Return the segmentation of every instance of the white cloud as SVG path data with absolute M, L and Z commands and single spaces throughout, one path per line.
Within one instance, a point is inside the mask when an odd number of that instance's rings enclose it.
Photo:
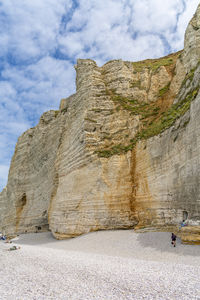
M 169 38 L 171 45 L 174 50 L 183 48 L 183 45 L 185 30 L 187 26 L 189 21 L 195 12 L 196 9 L 198 4 L 199 4 L 199 0 L 188 0 L 190 1 L 185 1 L 186 3 L 186 8 L 185 10 L 179 17 L 177 24 L 176 32 L 173 35 L 169 36 Z
M 1 1 L 0 12 L 5 17 L 1 19 L 0 26 L 1 30 L 3 33 L 3 41 L 4 56 L 8 51 L 11 56 L 13 51 L 16 58 L 17 55 L 17 60 L 25 60 L 47 54 L 55 48 L 56 44 L 56 39 L 59 29 L 61 19 L 63 15 L 71 6 L 71 0 L 60 0 L 56 2 L 52 0 L 42 0 L 44 1 L 37 0 L 31 1 L 21 0 L 17 2 L 14 0 L 7 0 L 5 1 Z M 6 38 L 4 33 L 6 29 L 7 36 Z
M 58 106 L 60 98 L 70 94 L 74 91 L 75 79 L 75 72 L 71 63 L 67 61 L 58 60 L 49 56 L 46 56 L 39 60 L 37 63 L 28 65 L 23 68 L 8 66 L 6 68 L 2 73 L 2 75 L 7 82 L 12 82 L 12 84 L 18 92 L 19 99 L 15 96 L 15 100 L 23 104 L 30 104 L 32 108 L 36 102 L 36 106 L 39 102 L 43 109 L 47 109 Z
M 82 0 L 78 1 L 68 0 L 36 0 L 32 1 L 22 0 L 0 0 L 0 108 L 1 112 L 0 119 L 0 166 L 0 179 L 6 177 L 9 161 L 14 150 L 14 145 L 19 134 L 27 128 L 36 124 L 40 116 L 45 110 L 58 108 L 60 99 L 73 93 L 75 89 L 75 73 L 73 66 L 77 58 L 92 58 L 100 65 L 111 59 L 120 58 L 133 61 L 143 59 L 163 56 L 171 50 L 176 51 L 182 48 L 185 29 L 200 0 L 170 0 L 166 1 L 154 0 L 109 0 L 105 1 L 99 0 Z
M 63 35 L 58 37 L 58 41 L 61 52 L 75 58 L 81 57 L 85 58 L 88 57 L 104 63 L 109 59 L 118 58 L 122 58 L 128 60 L 134 60 L 151 57 L 155 57 L 167 54 L 170 50 L 175 51 L 180 50 L 183 46 L 183 34 L 181 30 L 182 25 L 181 18 L 183 13 L 185 22 L 183 32 L 185 29 L 186 25 L 197 7 L 198 0 L 187 1 L 186 12 L 184 12 L 184 2 L 181 0 L 171 0 L 167 1 L 153 0 L 116 1 L 112 0 L 104 2 L 99 0 L 94 2 L 86 0 L 83 0 L 75 11 L 70 21 L 67 23 L 66 30 Z M 138 48 L 140 41 L 143 44 Z M 154 47 L 152 47 L 152 41 L 154 41 Z
M 176 18 L 177 14 L 183 9 L 183 5 L 181 0 L 168 1 L 152 0 L 151 1 L 147 0 L 140 1 L 136 0 L 133 5 L 133 7 L 135 14 L 135 18 L 131 21 L 132 28 L 138 32 L 147 32 L 164 33 L 167 31 L 173 30 L 174 26 L 176 26 Z

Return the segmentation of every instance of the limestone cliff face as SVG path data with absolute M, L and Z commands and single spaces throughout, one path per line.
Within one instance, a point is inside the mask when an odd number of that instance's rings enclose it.
M 199 80 L 200 76 L 200 5 L 186 30 L 184 50 L 163 58 L 132 63 L 119 60 L 111 61 L 99 68 L 93 60 L 78 60 L 76 65 L 77 77 L 76 82 L 77 90 L 75 94 L 66 99 L 61 100 L 59 111 L 51 111 L 43 114 L 38 125 L 26 132 L 19 138 L 11 164 L 7 186 L 0 195 L 0 229 L 9 234 L 40 231 L 50 229 L 55 237 L 59 239 L 75 236 L 95 230 L 125 228 L 135 228 L 139 230 L 173 230 L 186 215 L 189 223 L 188 230 L 178 232 L 184 241 L 200 241 L 200 192 L 199 188 L 200 150 L 200 122 L 198 117 L 200 110 Z
M 3 191 L 0 199 L 1 203 L 0 207 L 4 210 L 1 214 L 1 225 L 3 221 L 3 230 L 12 234 L 16 232 L 36 231 L 38 227 L 43 230 L 48 228 L 48 219 L 47 217 L 49 201 L 54 184 L 55 177 L 54 172 L 54 164 L 57 151 L 59 147 L 65 120 L 62 115 L 58 120 L 55 111 L 51 111 L 43 114 L 38 125 L 34 128 L 32 128 L 25 132 L 18 140 L 13 158 L 10 167 L 7 187 Z
M 197 63 L 199 62 L 200 54 L 200 5 L 198 5 L 197 9 L 187 28 L 185 35 L 184 51 L 183 58 L 184 65 L 188 73 L 191 69 L 192 69 L 196 67 Z

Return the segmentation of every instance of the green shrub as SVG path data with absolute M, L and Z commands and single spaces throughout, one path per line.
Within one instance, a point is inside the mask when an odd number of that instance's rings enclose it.
M 169 83 L 161 89 L 159 91 L 158 97 L 159 95 L 159 97 L 163 97 L 169 89 L 170 85 L 170 83 Z

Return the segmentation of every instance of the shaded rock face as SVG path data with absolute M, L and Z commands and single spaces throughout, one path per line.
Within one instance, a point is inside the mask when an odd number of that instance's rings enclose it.
M 11 164 L 7 186 L 0 195 L 0 229 L 8 234 L 42 231 L 50 229 L 56 238 L 61 239 L 75 236 L 95 230 L 125 228 L 135 228 L 139 230 L 176 230 L 177 226 L 186 216 L 189 224 L 188 231 L 179 233 L 185 242 L 199 241 L 200 209 L 199 171 L 200 167 L 200 123 L 199 119 L 200 109 L 199 81 L 200 77 L 200 30 L 199 26 L 200 5 L 186 30 L 184 50 L 160 59 L 132 63 L 119 60 L 109 62 L 100 68 L 91 60 L 78 60 L 75 67 L 77 72 L 76 84 L 77 88 L 76 94 L 61 100 L 59 111 L 50 111 L 43 114 L 38 125 L 27 131 L 19 138 Z
M 199 183 L 200 177 L 200 154 L 199 150 L 200 140 L 200 124 L 198 116 L 200 112 L 200 95 L 199 91 L 200 65 L 196 71 L 191 85 L 187 88 L 183 88 L 187 94 L 193 93 L 190 90 L 199 90 L 195 99 L 191 104 L 190 109 L 182 117 L 177 119 L 174 125 L 160 135 L 138 143 L 135 148 L 135 181 L 137 184 L 135 192 L 136 196 L 136 202 L 142 207 L 137 211 L 139 221 L 137 228 L 152 226 L 164 227 L 173 225 L 180 224 L 183 219 L 187 218 L 189 225 L 200 225 L 200 187 Z M 151 194 L 151 205 L 149 202 L 150 196 Z M 149 194 L 144 194 L 147 189 Z
M 48 229 L 48 208 L 49 200 L 54 183 L 54 164 L 56 155 L 59 145 L 65 119 L 61 117 L 57 120 L 55 111 L 51 111 L 43 114 L 38 125 L 34 128 L 28 130 L 19 138 L 11 164 L 9 172 L 8 184 L 1 194 L 0 202 L 0 206 L 3 211 L 0 216 L 1 224 L 3 223 L 3 230 L 9 233 L 32 231 L 43 230 Z

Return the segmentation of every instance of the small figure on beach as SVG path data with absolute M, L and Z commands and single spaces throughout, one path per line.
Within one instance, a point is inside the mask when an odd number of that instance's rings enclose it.
M 16 247 L 18 246 L 14 246 L 12 247 L 6 250 L 11 251 L 12 251 L 20 249 L 20 246 Z
M 186 220 L 183 220 L 181 223 L 181 224 L 179 228 L 180 229 L 183 227 L 187 226 L 187 224 Z
M 176 245 L 176 235 L 173 233 L 172 232 L 171 238 L 172 242 L 171 243 L 175 248 Z
M 2 234 L 0 234 L 0 240 L 6 240 L 6 236 Z

